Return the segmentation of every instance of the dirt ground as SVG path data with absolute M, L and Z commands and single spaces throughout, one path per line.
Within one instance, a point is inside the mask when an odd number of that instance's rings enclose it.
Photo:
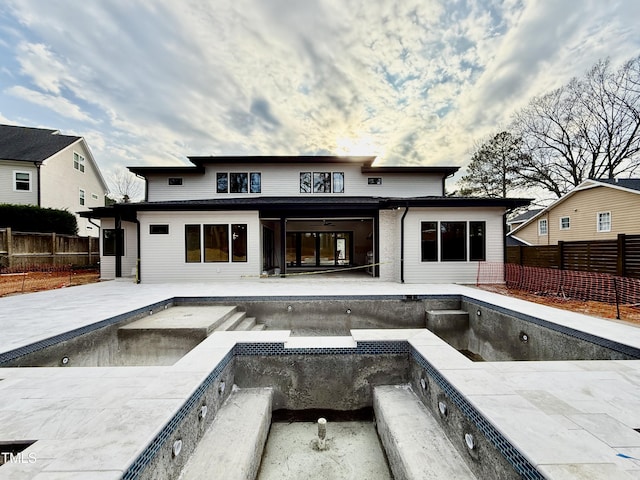
M 8 274 L 4 274 L 0 275 L 0 297 L 9 295 L 61 288 L 78 285 L 97 282 L 99 281 L 99 272 L 95 270 L 75 270 L 73 271 L 35 272 Z
M 529 292 L 507 288 L 506 286 L 500 285 L 480 285 L 478 288 L 525 300 L 536 303 L 607 319 L 617 320 L 617 309 L 615 304 L 611 304 L 593 301 L 583 301 L 555 296 L 549 296 L 537 295 Z M 621 305 L 619 308 L 619 320 L 625 322 L 640 326 L 640 305 L 635 306 Z

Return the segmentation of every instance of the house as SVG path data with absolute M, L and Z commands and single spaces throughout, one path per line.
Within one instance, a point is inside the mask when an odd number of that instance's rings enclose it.
M 541 208 L 537 209 L 531 209 L 519 214 L 512 217 L 508 218 L 506 223 L 508 231 L 510 232 L 524 223 L 528 220 L 542 211 L 544 209 Z
M 108 188 L 86 142 L 82 137 L 62 135 L 55 130 L 6 125 L 0 125 L 0 203 L 34 205 L 46 208 L 66 209 L 78 217 L 78 233 L 82 236 L 99 236 L 98 226 L 89 222 L 89 219 L 79 217 L 76 212 L 103 205 Z
M 510 199 L 445 197 L 445 180 L 457 171 L 459 167 L 402 167 L 373 165 L 375 157 L 295 156 L 250 156 L 246 157 L 189 157 L 191 166 L 129 167 L 130 171 L 146 180 L 146 199 L 142 202 L 95 208 L 81 215 L 102 220 L 101 276 L 105 279 L 129 275 L 137 270 L 141 282 L 229 280 L 275 273 L 284 275 L 345 269 L 397 282 L 475 282 L 479 262 L 504 262 L 505 214 L 514 208 L 528 204 L 528 200 Z
M 620 234 L 640 234 L 640 179 L 604 179 L 602 180 L 586 180 L 562 197 L 510 232 L 510 236 L 526 245 L 555 245 L 560 241 L 613 240 Z

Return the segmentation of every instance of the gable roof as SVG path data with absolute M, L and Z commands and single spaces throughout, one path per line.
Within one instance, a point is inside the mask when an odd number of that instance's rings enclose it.
M 572 190 L 545 208 L 540 211 L 535 215 L 512 230 L 508 235 L 513 235 L 545 214 L 577 193 L 599 187 L 604 187 L 617 189 L 629 192 L 635 194 L 640 194 L 640 179 L 589 179 L 584 181 Z
M 53 155 L 81 139 L 81 137 L 73 136 L 61 135 L 58 131 L 54 130 L 8 125 L 0 125 L 0 160 L 6 160 L 32 162 L 42 162 Z
M 508 219 L 506 223 L 509 224 L 520 223 L 525 221 L 531 218 L 539 213 L 544 209 L 541 208 L 539 209 L 532 209 L 518 215 L 510 219 Z

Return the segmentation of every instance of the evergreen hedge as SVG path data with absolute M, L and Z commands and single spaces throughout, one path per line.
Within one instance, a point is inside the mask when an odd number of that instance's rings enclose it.
M 45 208 L 29 205 L 0 204 L 0 228 L 4 228 L 8 227 L 15 231 L 20 232 L 53 233 L 71 235 L 77 235 L 78 230 L 76 217 L 68 211 L 59 209 Z

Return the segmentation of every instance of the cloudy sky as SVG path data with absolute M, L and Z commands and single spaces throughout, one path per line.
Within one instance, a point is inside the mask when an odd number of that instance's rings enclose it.
M 64 134 L 84 136 L 107 179 L 120 166 L 186 164 L 188 155 L 373 154 L 387 165 L 465 165 L 476 142 L 506 125 L 512 112 L 532 98 L 581 75 L 600 58 L 610 57 L 615 66 L 640 53 L 640 0 L 263 0 L 1 0 L 0 11 L 0 123 L 58 129 Z

